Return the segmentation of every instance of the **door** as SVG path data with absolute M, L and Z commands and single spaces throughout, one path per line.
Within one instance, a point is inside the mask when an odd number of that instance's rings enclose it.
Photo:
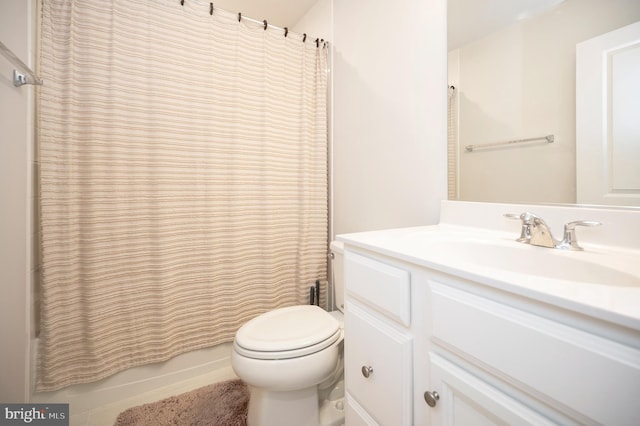
M 412 422 L 412 340 L 411 336 L 380 320 L 349 299 L 345 316 L 345 381 L 347 393 L 347 401 L 346 420 L 348 424 L 378 424 L 384 426 L 410 426 Z M 369 417 L 375 420 L 363 420 Z
M 433 407 L 429 407 L 430 425 L 457 426 L 533 425 L 540 426 L 553 424 L 550 420 L 484 381 L 470 371 L 460 367 L 439 355 L 434 353 L 430 353 L 431 392 L 437 392 L 439 398 Z
M 582 204 L 595 204 L 629 206 L 640 206 L 640 21 L 578 44 L 576 48 L 576 143 L 577 203 Z

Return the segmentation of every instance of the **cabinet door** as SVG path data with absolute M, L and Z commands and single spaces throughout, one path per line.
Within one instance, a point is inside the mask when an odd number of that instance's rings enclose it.
M 385 426 L 410 426 L 412 422 L 412 354 L 412 343 L 411 336 L 375 317 L 349 299 L 345 315 L 345 378 L 348 397 L 353 399 L 379 424 Z M 362 418 L 358 413 L 353 412 L 353 404 L 347 404 L 347 418 Z
M 430 365 L 431 387 L 430 391 L 438 392 L 439 398 L 434 407 L 429 407 L 430 425 L 458 425 L 463 426 L 472 425 L 476 426 L 493 425 L 553 425 L 551 421 L 472 374 L 437 354 L 430 353 Z
M 345 424 L 352 426 L 379 426 L 377 422 L 371 418 L 364 408 L 360 406 L 347 391 L 346 397 L 346 401 Z
M 539 399 L 555 412 L 560 412 L 582 423 L 636 425 L 640 416 L 640 406 L 637 401 L 640 390 L 640 353 L 637 340 L 633 347 L 625 345 L 520 309 L 514 306 L 474 294 L 430 280 L 431 298 L 432 332 L 431 341 L 446 345 L 450 351 L 463 357 L 535 398 Z

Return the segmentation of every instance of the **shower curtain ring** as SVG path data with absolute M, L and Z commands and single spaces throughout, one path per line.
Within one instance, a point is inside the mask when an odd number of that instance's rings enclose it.
M 213 2 L 210 2 L 210 15 L 213 15 L 214 9 L 214 7 Z
M 284 27 L 284 37 L 286 38 L 288 34 L 288 27 Z
M 265 20 L 267 19 L 263 20 L 264 29 L 266 32 L 268 25 L 267 20 Z
M 242 22 L 241 21 L 242 16 L 240 12 L 238 14 L 238 22 Z

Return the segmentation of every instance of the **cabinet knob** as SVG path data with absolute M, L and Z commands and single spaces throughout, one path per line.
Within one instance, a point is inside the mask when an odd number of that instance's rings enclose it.
M 362 374 L 365 378 L 369 378 L 373 373 L 373 368 L 370 366 L 362 366 L 361 370 Z
M 439 394 L 435 391 L 426 391 L 424 394 L 424 398 L 427 404 L 431 407 L 435 407 L 439 398 Z

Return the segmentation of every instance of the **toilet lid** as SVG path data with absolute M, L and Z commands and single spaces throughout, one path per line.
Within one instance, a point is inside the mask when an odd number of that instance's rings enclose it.
M 265 359 L 289 358 L 316 352 L 323 349 L 338 340 L 341 336 L 340 324 L 335 318 L 318 306 L 310 305 L 302 305 L 277 309 L 263 314 L 249 321 L 238 330 L 235 337 L 235 346 L 244 356 L 257 357 Z

